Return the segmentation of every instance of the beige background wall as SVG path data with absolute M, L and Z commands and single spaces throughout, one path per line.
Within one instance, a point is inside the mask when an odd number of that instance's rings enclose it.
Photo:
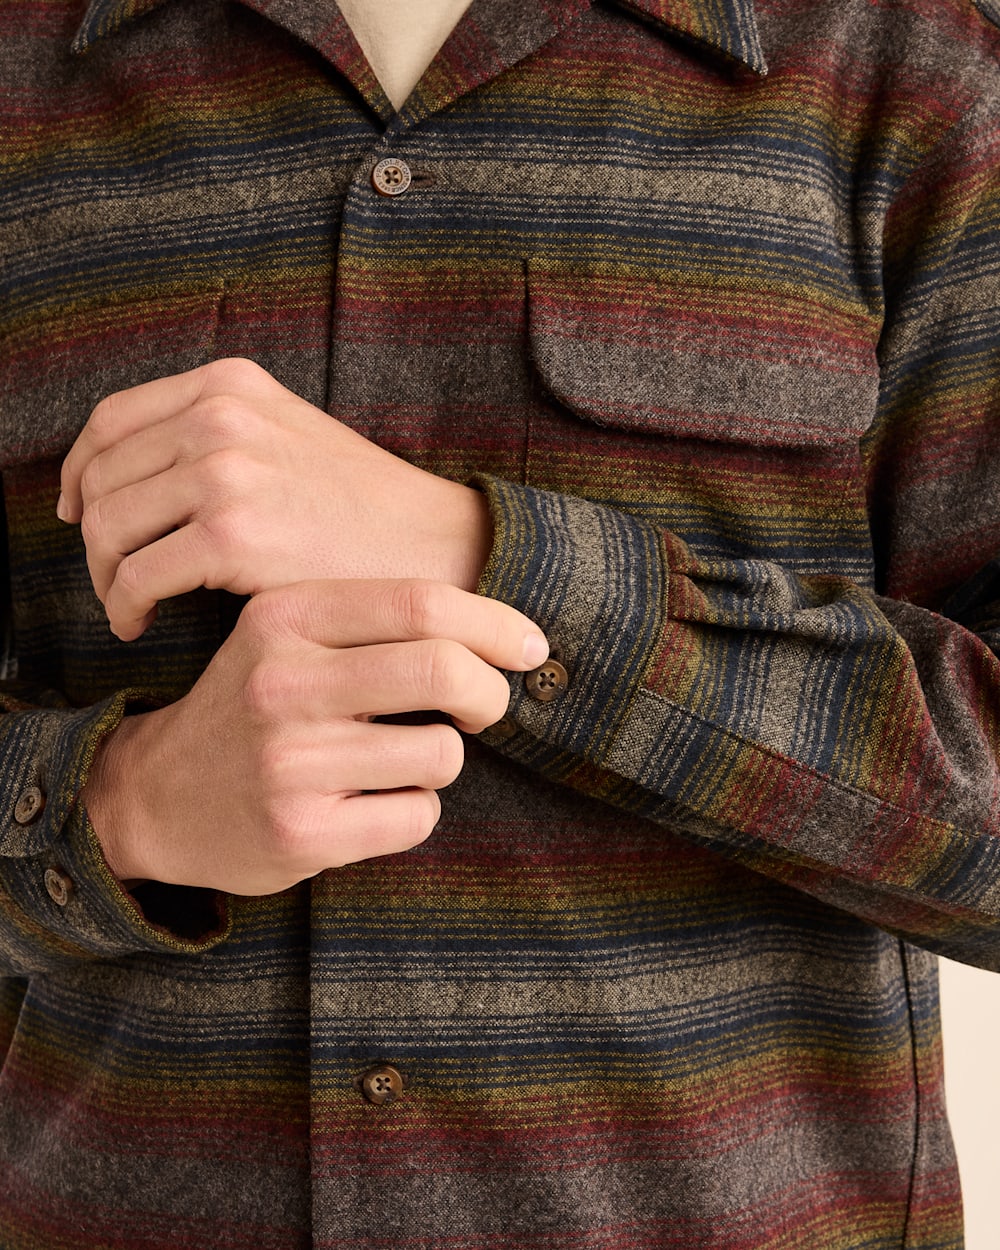
M 966 1250 L 1000 1250 L 1000 975 L 941 960 L 941 976 L 946 1078 L 949 1112 L 956 1141 L 966 1210 Z

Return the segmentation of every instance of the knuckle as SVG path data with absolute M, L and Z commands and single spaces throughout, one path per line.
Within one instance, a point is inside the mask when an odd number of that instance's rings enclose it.
M 394 599 L 393 607 L 394 617 L 399 621 L 404 633 L 414 637 L 431 638 L 444 633 L 447 614 L 445 605 L 446 587 L 431 581 L 414 579 L 401 581 L 395 584 L 392 591 Z
M 199 519 L 198 525 L 207 548 L 215 557 L 224 559 L 237 553 L 241 548 L 241 537 L 244 532 L 244 526 L 238 512 L 231 508 L 222 508 Z
M 244 605 L 240 613 L 239 625 L 242 630 L 247 630 L 254 634 L 262 634 L 267 632 L 275 614 L 274 600 L 279 597 L 276 591 L 264 591 L 248 600 Z
M 243 685 L 243 697 L 245 705 L 255 717 L 269 718 L 287 701 L 290 685 L 286 667 L 271 660 L 260 660 L 250 668 Z M 260 767 L 273 766 L 278 761 L 285 763 L 285 757 L 276 744 L 266 744 L 261 750 Z
M 228 495 L 233 493 L 246 476 L 246 458 L 241 448 L 228 444 L 214 448 L 201 458 L 195 470 L 199 482 L 203 489 L 211 495 Z
M 244 605 L 240 617 L 241 629 L 258 638 L 270 638 L 287 633 L 294 625 L 297 618 L 295 607 L 295 594 L 290 588 L 280 587 L 263 590 L 256 594 Z
M 252 360 L 241 357 L 225 357 L 211 362 L 205 366 L 207 384 L 213 388 L 231 388 L 235 390 L 242 390 L 259 384 L 265 378 L 269 376 L 263 368 Z
M 275 799 L 265 804 L 266 837 L 272 856 L 292 866 L 306 860 L 310 839 L 307 825 L 297 804 L 290 800 Z
M 429 783 L 433 789 L 446 787 L 456 780 L 464 765 L 464 747 L 460 736 L 454 728 L 446 725 L 433 725 L 426 728 L 431 731 L 428 735 L 428 761 Z
M 265 794 L 273 794 L 280 786 L 282 779 L 287 773 L 290 762 L 289 750 L 276 738 L 268 738 L 260 744 L 257 750 L 255 763 L 258 781 Z M 274 809 L 278 812 L 285 809 L 279 806 Z
M 102 495 L 102 478 L 101 457 L 99 455 L 92 458 L 86 465 L 80 477 L 80 489 L 84 500 L 95 500 Z
M 193 405 L 191 413 L 200 442 L 210 449 L 221 449 L 238 441 L 245 424 L 240 400 L 227 392 L 213 392 L 202 397 Z
M 102 545 L 107 526 L 106 511 L 99 500 L 85 505 L 80 524 L 82 537 L 87 548 L 92 549 Z
M 103 398 L 93 409 L 87 423 L 91 433 L 99 442 L 103 442 L 113 433 L 118 421 L 118 414 L 121 403 L 121 392 L 115 392 Z
M 433 638 L 426 642 L 421 649 L 424 679 L 422 683 L 434 700 L 434 706 L 446 707 L 460 694 L 466 683 L 464 679 L 465 655 L 464 648 L 449 639 Z
M 250 754 L 255 771 L 255 787 L 265 819 L 265 826 L 275 839 L 287 841 L 303 837 L 309 826 L 308 815 L 311 808 L 307 797 L 296 782 L 300 756 L 293 743 L 272 725 L 258 729 L 256 744 Z
M 437 823 L 440 818 L 441 808 L 440 800 L 433 790 L 415 792 L 406 806 L 400 834 L 407 845 L 415 845 L 425 840 L 432 834 Z
M 115 576 L 119 588 L 131 601 L 140 598 L 142 590 L 142 570 L 138 562 L 133 555 L 128 555 L 118 565 Z

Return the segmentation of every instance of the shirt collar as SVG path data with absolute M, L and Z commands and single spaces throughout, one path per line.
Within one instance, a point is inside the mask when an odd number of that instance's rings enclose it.
M 688 37 L 761 75 L 766 74 L 767 68 L 759 38 L 753 0 L 612 0 L 616 5 L 651 21 L 656 25 Z M 84 53 L 93 43 L 118 31 L 121 27 L 163 4 L 167 0 L 91 0 L 73 41 L 73 52 Z
M 90 0 L 86 12 L 73 40 L 72 50 L 77 53 L 85 52 L 93 43 L 118 31 L 121 27 L 160 5 L 165 0 Z
M 645 17 L 657 24 L 693 39 L 700 44 L 746 66 L 763 77 L 768 71 L 759 36 L 753 0 L 614 0 L 620 7 Z

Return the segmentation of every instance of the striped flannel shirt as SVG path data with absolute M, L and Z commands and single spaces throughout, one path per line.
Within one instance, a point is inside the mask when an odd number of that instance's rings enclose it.
M 1000 437 L 1000 6 L 990 0 L 476 0 L 401 110 L 393 111 L 332 0 L 3 0 L 0 9 L 0 431 L 11 618 L 0 722 L 0 1239 L 2 1250 L 897 1250 L 952 1250 L 962 1244 L 959 1192 L 942 1097 L 935 953 L 1000 967 Z M 540 622 L 570 676 L 564 698 L 541 704 L 513 674 L 508 717 L 467 745 L 435 836 L 414 851 L 337 869 L 270 898 L 237 898 L 153 883 L 128 894 L 112 879 L 77 797 L 97 745 L 125 713 L 183 695 L 228 634 L 242 603 L 204 588 L 163 604 L 156 626 L 129 645 L 112 638 L 90 586 L 80 534 L 54 517 L 60 461 L 94 404 L 108 392 L 224 356 L 249 356 L 300 395 L 407 460 L 487 493 L 496 535 L 480 588 Z M 369 174 L 388 155 L 415 173 L 405 195 L 376 195 Z M 399 1097 L 372 1104 L 359 1083 L 379 1063 L 402 1074 Z

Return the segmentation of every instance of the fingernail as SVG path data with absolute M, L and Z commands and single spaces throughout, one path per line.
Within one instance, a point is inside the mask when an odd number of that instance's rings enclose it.
M 56 511 L 58 518 L 66 523 L 69 519 L 69 507 L 62 493 L 60 491 L 56 507 Z
M 534 668 L 543 663 L 549 653 L 549 647 L 546 638 L 540 633 L 533 633 L 526 636 L 523 649 L 523 661 L 530 668 Z

